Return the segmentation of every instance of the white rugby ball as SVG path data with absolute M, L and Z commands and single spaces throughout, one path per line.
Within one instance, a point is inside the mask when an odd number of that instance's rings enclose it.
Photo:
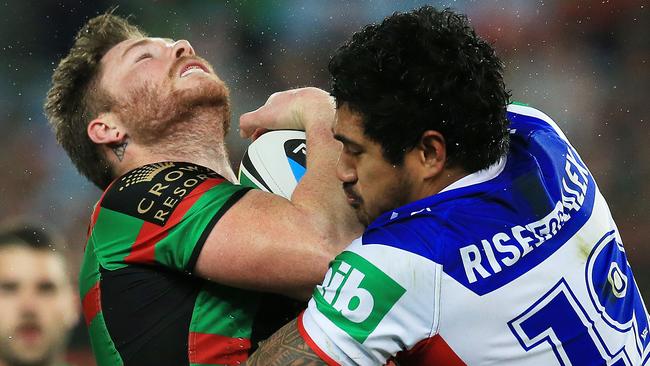
M 249 186 L 279 195 L 289 199 L 299 181 L 306 171 L 306 139 L 305 132 L 292 130 L 277 130 L 264 133 L 249 146 L 241 162 L 239 172 L 239 181 L 241 185 Z

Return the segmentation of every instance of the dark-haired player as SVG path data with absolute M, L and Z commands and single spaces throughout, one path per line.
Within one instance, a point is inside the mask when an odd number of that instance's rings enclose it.
M 78 304 L 64 258 L 59 245 L 55 239 L 56 235 L 48 235 L 40 226 L 24 223 L 0 228 L 0 366 L 59 366 L 63 365 L 68 334 L 77 322 L 79 315 Z
M 551 118 L 532 108 L 507 104 L 509 97 L 502 80 L 502 65 L 491 47 L 474 33 L 465 17 L 447 10 L 441 12 L 427 6 L 408 13 L 397 13 L 358 32 L 334 54 L 329 65 L 337 107 L 335 137 L 343 143 L 337 173 L 350 203 L 367 230 L 333 261 L 322 285 L 317 287 L 306 311 L 265 343 L 249 361 L 248 365 L 380 365 L 396 355 L 399 365 L 641 365 L 649 361 L 648 315 L 624 252 L 622 243 L 605 201 L 583 161 Z M 265 108 L 243 118 L 245 134 L 258 127 L 283 127 L 287 116 L 255 118 L 269 106 L 282 110 L 272 99 Z M 291 105 L 289 93 L 282 102 Z
M 321 103 L 332 104 L 327 93 L 311 88 L 298 93 L 301 103 L 294 104 L 296 116 L 305 114 L 310 125 L 306 128 L 309 170 L 293 193 L 293 201 L 237 185 L 223 144 L 230 122 L 229 89 L 204 59 L 198 57 L 188 41 L 148 37 L 124 19 L 107 13 L 90 20 L 78 33 L 71 49 L 55 70 L 45 108 L 58 139 L 82 174 L 105 191 L 93 211 L 80 279 L 80 291 L 94 352 L 99 365 L 235 365 L 244 361 L 270 322 L 282 320 L 275 329 L 288 320 L 265 318 L 263 311 L 279 312 L 260 303 L 261 294 L 249 290 L 262 290 L 306 299 L 327 270 L 327 264 L 359 231 L 353 212 L 348 208 L 334 172 L 337 147 L 331 133 L 331 115 L 314 115 L 309 112 Z

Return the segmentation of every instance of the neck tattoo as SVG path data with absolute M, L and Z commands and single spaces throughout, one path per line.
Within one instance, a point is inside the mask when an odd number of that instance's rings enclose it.
M 126 148 L 129 142 L 125 141 L 124 142 L 113 147 L 112 149 L 117 158 L 120 162 L 123 161 L 125 153 Z

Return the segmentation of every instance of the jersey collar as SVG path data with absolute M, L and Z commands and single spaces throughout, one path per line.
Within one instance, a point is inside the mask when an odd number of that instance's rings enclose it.
M 487 168 L 468 175 L 452 183 L 434 195 L 412 202 L 385 213 L 381 215 L 368 226 L 367 230 L 382 226 L 396 220 L 420 214 L 425 214 L 432 211 L 432 207 L 438 203 L 449 199 L 455 197 L 466 194 L 468 190 L 473 191 L 481 184 L 492 180 L 501 174 L 506 165 L 507 159 L 505 155 L 496 163 Z

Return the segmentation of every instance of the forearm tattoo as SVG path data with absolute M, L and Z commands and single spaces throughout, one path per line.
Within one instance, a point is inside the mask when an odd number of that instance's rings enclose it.
M 296 320 L 295 319 L 272 335 L 269 339 L 261 343 L 260 347 L 245 364 L 249 366 L 327 366 L 310 348 L 305 342 L 299 333 Z
M 120 162 L 123 161 L 125 153 L 126 148 L 128 144 L 127 140 L 122 143 L 117 145 L 115 145 L 112 149 L 115 154 L 117 158 Z

